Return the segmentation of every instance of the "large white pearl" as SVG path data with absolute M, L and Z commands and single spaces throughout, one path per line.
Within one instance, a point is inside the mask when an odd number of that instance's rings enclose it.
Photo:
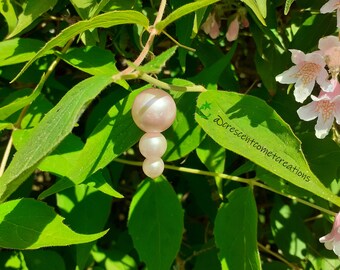
M 132 108 L 132 116 L 134 121 L 138 127 L 142 130 L 146 132 L 161 132 L 169 128 L 172 124 L 176 116 L 176 105 L 174 101 L 170 95 L 164 91 L 159 89 L 154 88 L 150 88 L 145 90 L 138 94 L 134 101 Z
M 151 178 L 155 178 L 159 176 L 163 173 L 164 169 L 164 163 L 162 159 L 160 158 L 156 158 L 148 159 L 148 158 L 144 160 L 142 168 L 143 168 L 143 172 L 146 173 L 144 174 Z
M 165 138 L 161 133 L 159 133 L 151 132 L 153 133 L 147 132 L 141 138 L 139 142 L 139 149 L 142 155 L 146 158 L 160 158 L 165 153 L 167 146 L 167 142 Z

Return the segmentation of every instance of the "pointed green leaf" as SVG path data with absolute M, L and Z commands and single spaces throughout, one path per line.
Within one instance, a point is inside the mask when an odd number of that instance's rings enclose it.
M 14 38 L 10 40 L 5 40 L 0 42 L 0 66 L 5 66 L 24 62 L 28 61 L 34 57 L 36 53 L 43 47 L 45 43 L 39 40 L 27 38 Z
M 76 68 L 92 75 L 102 75 L 109 74 L 114 75 L 112 74 L 119 73 L 115 65 L 115 61 L 114 56 L 111 51 L 102 49 L 96 46 L 87 46 L 89 47 L 77 48 L 72 48 L 66 52 L 68 53 L 62 54 L 58 53 L 59 57 L 66 62 Z
M 108 231 L 92 234 L 79 234 L 73 231 L 63 223 L 63 218 L 55 213 L 51 207 L 42 202 L 26 198 L 24 199 L 13 200 L 0 204 L 0 247 L 4 248 L 21 249 L 34 249 L 51 246 L 63 246 L 88 242 L 96 240 L 104 235 Z
M 89 47 L 77 48 L 72 48 L 68 50 L 66 54 L 62 54 L 57 52 L 55 53 L 63 60 L 74 67 L 87 73 L 93 75 L 113 75 L 118 73 L 115 63 L 115 57 L 111 51 L 103 49 L 99 47 L 95 46 L 87 46 Z M 120 80 L 115 81 L 127 90 L 129 86 L 126 82 L 127 81 Z
M 51 250 L 31 250 L 27 251 L 22 251 L 22 252 L 24 256 L 25 262 L 28 269 L 41 270 L 47 270 L 45 269 L 54 270 L 66 270 L 66 268 L 65 263 L 63 258 L 58 252 Z
M 0 2 L 0 12 L 4 17 L 7 23 L 8 27 L 8 33 L 12 32 L 13 31 L 17 24 L 17 17 L 13 5 L 10 0 L 3 0 L 1 1 Z M 1 53 L 1 48 L 0 51 Z
M 296 137 L 287 123 L 285 123 L 277 113 L 261 99 L 254 97 L 226 91 L 209 91 L 199 95 L 195 118 L 198 123 L 209 136 L 222 146 L 236 153 L 245 157 L 273 173 L 292 183 L 340 206 L 340 199 L 322 184 L 318 178 L 311 171 L 301 149 L 301 143 Z
M 136 125 L 133 120 L 130 111 L 135 97 L 146 87 L 131 92 L 128 97 L 124 98 L 110 109 L 100 123 L 96 127 L 86 141 L 85 145 L 79 153 L 79 158 L 73 164 L 72 169 L 68 175 L 68 179 L 63 178 L 41 194 L 39 198 L 44 198 L 52 194 L 81 183 L 95 172 L 103 168 L 115 158 L 138 142 L 143 133 Z
M 266 21 L 265 23 L 264 16 L 262 14 L 262 13 L 264 10 L 261 11 L 259 8 L 258 4 L 256 0 L 240 0 L 243 2 L 252 10 L 261 23 L 265 26 L 266 26 Z M 263 1 L 265 0 L 261 0 Z M 261 8 L 263 9 L 263 7 Z
M 32 94 L 32 89 L 25 89 L 23 90 L 17 91 L 8 96 L 6 100 L 5 99 L 6 105 L 0 106 L 0 119 L 1 121 L 6 119 L 11 115 L 18 111 L 24 107 L 29 104 L 39 95 L 40 91 L 34 91 Z
M 258 7 L 263 18 L 266 18 L 267 16 L 267 0 L 255 0 Z
M 0 187 L 0 201 L 4 201 L 7 197 L 15 191 L 18 186 L 22 184 L 25 180 L 34 170 L 42 159 L 55 149 L 58 144 L 71 132 L 78 119 L 81 115 L 90 101 L 96 97 L 106 86 L 112 82 L 111 76 L 108 75 L 104 76 L 95 76 L 85 80 L 74 86 L 42 120 L 32 131 L 30 136 L 26 143 L 16 154 L 6 170 L 0 179 L 2 184 Z
M 223 270 L 235 269 L 240 270 L 253 270 L 251 269 L 261 270 L 261 267 L 259 255 L 257 247 L 257 212 L 256 203 L 252 191 L 250 187 L 234 189 L 228 196 L 228 203 L 223 203 L 219 209 L 216 217 L 214 231 L 216 246 L 220 249 L 219 256 Z
M 127 11 L 114 11 L 99 15 L 91 19 L 78 22 L 72 25 L 65 29 L 59 34 L 54 38 L 47 42 L 43 48 L 28 62 L 26 64 L 13 81 L 17 79 L 34 61 L 40 57 L 45 54 L 53 48 L 57 46 L 63 47 L 68 41 L 77 35 L 87 30 L 96 28 L 100 27 L 104 28 L 108 28 L 116 25 L 127 24 L 138 24 L 146 28 L 148 27 L 149 23 L 148 18 L 141 13 L 133 10 Z
M 25 0 L 23 6 L 23 11 L 18 17 L 17 25 L 16 26 L 13 30 L 7 37 L 8 39 L 18 34 L 26 28 L 35 20 L 41 15 L 50 9 L 54 7 L 54 6 L 57 2 L 57 0 L 42 1 L 30 0 Z
M 186 15 L 204 7 L 212 4 L 219 1 L 220 0 L 197 0 L 197 1 L 184 5 L 180 7 L 171 13 L 163 20 L 156 24 L 156 29 L 160 32 L 173 22 Z
M 291 6 L 295 0 L 286 0 L 284 11 L 284 15 L 287 15 L 289 11 Z
M 176 52 L 177 46 L 174 46 L 163 52 L 159 55 L 157 56 L 149 62 L 142 66 L 137 68 L 140 71 L 147 73 L 160 73 L 163 67 L 165 67 L 166 63 L 174 54 Z
M 133 198 L 130 206 L 128 222 L 128 229 L 141 260 L 145 262 L 148 270 L 169 270 L 175 258 L 180 246 L 183 231 L 184 227 L 183 222 L 183 212 L 176 194 L 169 183 L 164 177 L 160 177 L 154 180 L 147 178 L 142 182 Z

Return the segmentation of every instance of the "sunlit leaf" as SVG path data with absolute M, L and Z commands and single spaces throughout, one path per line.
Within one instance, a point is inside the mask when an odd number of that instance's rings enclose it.
M 7 197 L 15 191 L 35 169 L 40 161 L 52 151 L 72 130 L 77 121 L 86 108 L 90 101 L 94 98 L 112 81 L 111 76 L 95 76 L 85 80 L 74 86 L 42 120 L 32 131 L 27 142 L 15 155 L 2 177 L 0 177 L 2 185 L 0 187 L 0 201 L 4 201 Z
M 169 183 L 162 177 L 155 179 L 147 178 L 142 182 L 133 198 L 130 206 L 128 222 L 128 228 L 134 244 L 142 261 L 144 261 L 150 270 L 169 270 L 173 261 L 175 258 L 180 246 L 183 230 L 183 212 L 176 194 Z
M 0 205 L 0 245 L 2 248 L 23 249 L 34 249 L 51 246 L 63 246 L 88 242 L 93 241 L 103 236 L 106 232 L 91 234 L 79 234 L 73 231 L 63 223 L 63 218 L 55 213 L 51 207 L 42 202 L 26 198 L 5 202 Z
M 88 20 L 80 21 L 72 25 L 65 29 L 58 35 L 54 38 L 47 42 L 43 48 L 26 64 L 13 81 L 17 79 L 34 61 L 46 53 L 53 48 L 57 46 L 63 46 L 71 39 L 77 35 L 87 30 L 97 28 L 99 27 L 104 28 L 108 28 L 116 25 L 127 24 L 137 24 L 141 25 L 147 29 L 149 22 L 146 16 L 139 12 L 131 10 L 127 11 L 114 11 L 99 15 Z
M 21 32 L 26 28 L 35 20 L 41 15 L 50 9 L 54 7 L 54 6 L 57 2 L 57 0 L 42 1 L 30 0 L 25 0 L 22 7 L 23 9 L 22 13 L 18 16 L 18 19 L 16 27 L 11 31 L 7 37 L 8 39 L 12 37 L 13 37 Z
M 340 206 L 340 198 L 327 189 L 313 173 L 310 169 L 301 149 L 301 143 L 293 133 L 287 123 L 285 123 L 277 113 L 261 99 L 247 95 L 224 91 L 209 91 L 204 93 L 200 94 L 197 105 L 196 120 L 208 135 L 223 147 L 247 158 L 257 164 L 277 175 L 292 183 L 334 203 Z
M 250 187 L 233 190 L 228 197 L 228 203 L 222 203 L 216 216 L 214 232 L 216 245 L 220 249 L 219 256 L 223 270 L 235 269 L 242 270 L 254 269 L 261 270 L 261 267 L 259 255 L 257 248 L 257 214 L 256 203 Z

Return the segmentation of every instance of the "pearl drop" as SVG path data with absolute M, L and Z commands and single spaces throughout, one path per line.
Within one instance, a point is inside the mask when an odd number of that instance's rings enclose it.
M 163 173 L 164 169 L 164 163 L 162 159 L 160 158 L 156 158 L 148 159 L 148 158 L 144 160 L 143 165 L 142 167 L 144 172 L 147 176 L 151 178 L 155 178 L 159 176 Z
M 141 138 L 139 142 L 139 149 L 142 155 L 146 158 L 160 158 L 165 153 L 167 146 L 167 142 L 165 138 L 161 133 L 147 132 Z
M 170 95 L 164 91 L 159 89 L 154 88 L 150 88 L 143 91 L 135 98 L 132 108 L 132 116 L 134 121 L 138 127 L 142 130 L 146 132 L 161 132 L 169 128 L 172 124 L 176 116 L 176 105 L 174 101 Z

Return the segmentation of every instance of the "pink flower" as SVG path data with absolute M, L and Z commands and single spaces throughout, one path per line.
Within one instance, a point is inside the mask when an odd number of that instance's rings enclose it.
M 220 23 L 218 19 L 216 18 L 215 13 L 213 13 L 213 12 L 209 14 L 208 17 L 205 22 L 201 26 L 203 30 L 206 34 L 209 34 L 212 39 L 213 39 L 217 38 L 220 32 L 219 27 L 220 29 Z
M 340 213 L 338 213 L 335 218 L 335 220 L 332 229 L 330 233 L 320 238 L 319 241 L 325 245 L 326 249 L 331 250 L 333 250 L 336 255 L 340 258 Z
M 232 22 L 230 24 L 227 31 L 226 35 L 226 39 L 230 42 L 231 42 L 237 39 L 239 31 L 239 19 L 237 15 Z
M 318 48 L 319 46 L 320 51 L 324 56 L 325 61 L 333 78 L 335 78 L 339 72 L 340 70 L 340 42 L 337 36 L 328 36 L 327 37 L 321 38 L 319 41 Z
M 332 11 L 337 10 L 337 27 L 340 28 L 340 0 L 329 0 L 328 2 L 321 7 L 320 11 L 322 14 L 334 12 Z
M 327 91 L 332 87 L 330 82 L 328 79 L 328 74 L 325 68 L 325 62 L 321 54 L 316 52 L 305 54 L 301 51 L 292 49 L 291 51 L 292 55 L 292 62 L 296 65 L 276 76 L 275 80 L 283 84 L 290 84 L 295 83 L 295 87 L 294 94 L 296 101 L 302 103 L 311 93 L 315 85 L 315 81 L 322 87 Z
M 333 123 L 335 118 L 337 123 L 340 124 L 340 85 L 337 80 L 333 80 L 332 83 L 334 86 L 333 92 L 326 92 L 322 90 L 319 95 L 319 97 L 311 96 L 313 100 L 312 102 L 298 109 L 297 112 L 301 120 L 309 121 L 318 118 L 316 126 L 315 124 L 316 137 L 320 139 L 325 138 L 328 134 Z

